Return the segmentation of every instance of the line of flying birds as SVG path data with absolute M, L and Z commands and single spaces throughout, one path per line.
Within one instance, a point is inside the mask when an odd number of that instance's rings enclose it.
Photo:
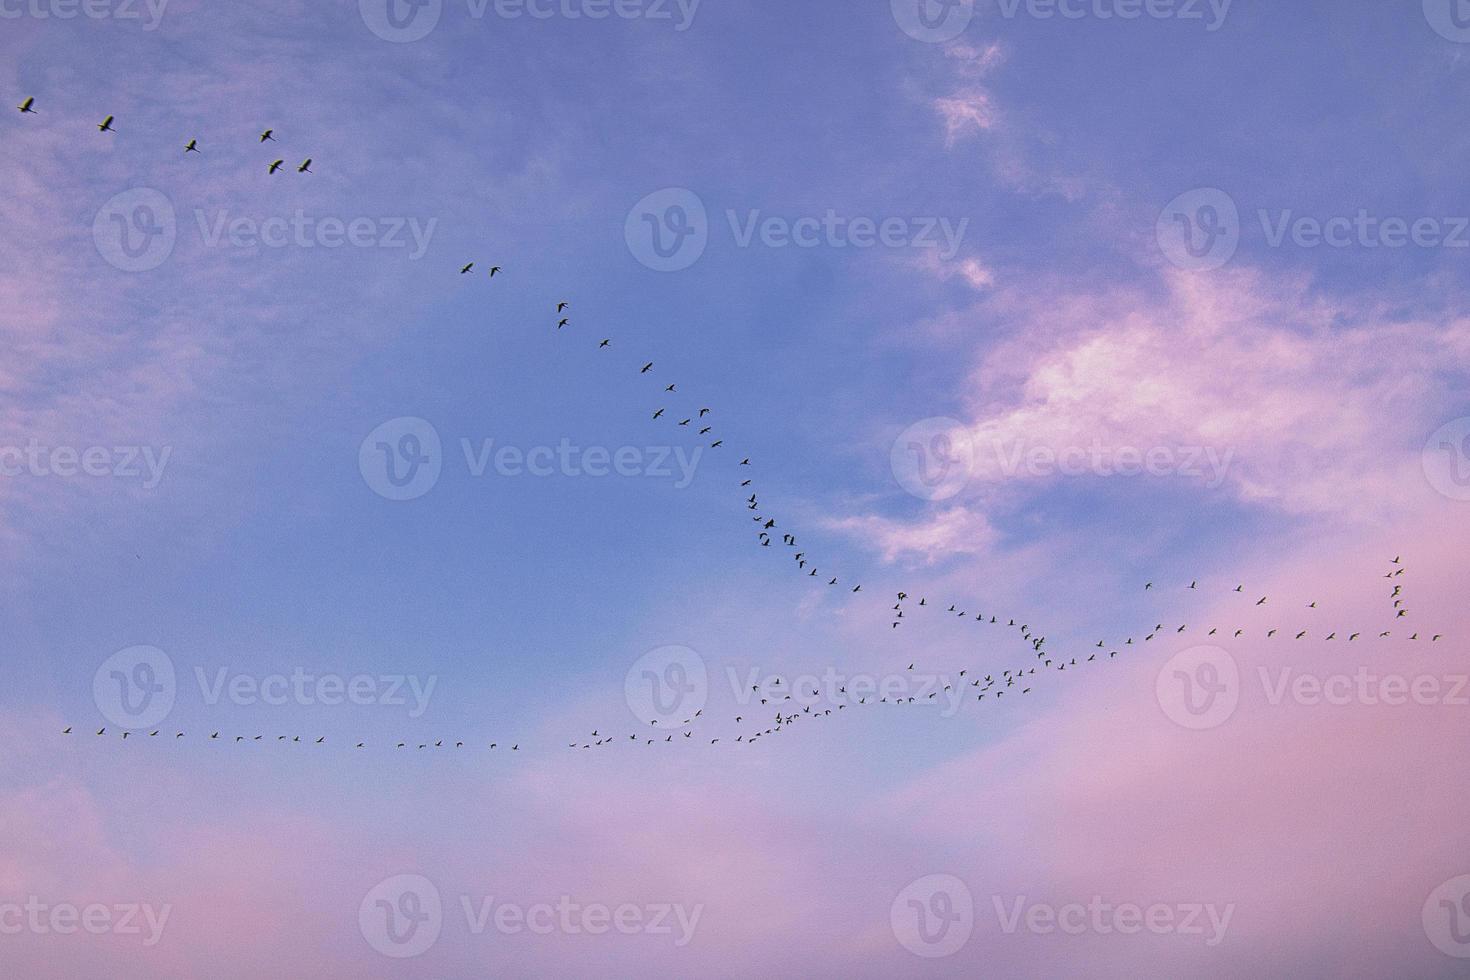
M 1045 634 L 1012 617 L 977 612 L 973 615 L 959 603 L 949 603 L 946 615 L 986 625 L 1002 624 L 1016 632 L 1036 657 L 1030 668 L 1008 668 L 969 682 L 977 703 L 990 696 L 995 704 L 1009 691 L 1013 696 L 1032 693 L 1038 669 L 1059 673 L 1099 661 L 1095 651 L 1082 658 L 1050 652 Z M 763 696 L 758 702 L 769 709 L 771 700 L 778 700 L 774 716 L 756 724 L 754 730 L 741 732 L 732 742 L 749 744 L 790 729 L 800 720 L 825 718 L 851 707 L 885 704 L 906 705 L 931 701 L 954 688 L 952 683 L 941 689 L 906 697 L 871 699 L 867 697 L 814 711 L 811 703 L 788 713 L 781 706 L 806 692 L 783 692 L 778 699 Z M 591 735 L 568 743 L 568 749 L 589 749 L 617 744 L 677 744 L 693 742 L 703 709 L 693 712 L 674 732 L 658 731 L 650 738 L 648 732 L 614 736 L 593 728 Z M 756 543 L 760 547 L 773 548 L 772 531 L 780 529 L 776 519 L 762 509 L 758 492 L 754 489 L 753 466 L 750 457 L 742 457 L 736 465 L 743 506 L 757 525 Z M 782 533 L 781 544 L 790 555 L 798 572 L 809 578 L 823 579 L 806 550 L 799 550 L 796 535 L 788 531 Z M 714 426 L 707 421 L 714 411 L 708 406 L 687 410 L 687 417 L 678 422 L 676 428 L 695 433 L 702 442 L 714 434 Z M 911 597 L 905 592 L 898 592 L 892 609 L 891 630 L 904 624 L 906 609 L 938 609 L 943 603 L 930 603 L 923 596 L 914 604 L 905 605 Z M 267 742 L 301 744 L 301 736 L 279 735 L 270 740 L 264 734 L 224 736 L 217 730 L 206 739 L 234 744 Z M 456 749 L 466 748 L 465 740 L 388 741 L 396 749 L 403 750 L 416 745 L 418 750 L 439 749 L 451 744 Z M 1391 598 L 1395 621 L 1408 617 L 1402 583 L 1395 583 Z M 562 299 L 555 306 L 555 330 L 560 331 L 571 325 L 570 302 Z M 1117 658 L 1120 651 L 1134 645 L 1134 637 L 1129 636 L 1123 644 L 1111 644 L 1099 639 L 1095 650 L 1108 650 L 1104 663 Z M 1396 556 L 1384 577 L 1393 581 L 1405 573 L 1401 558 Z M 678 381 L 663 386 L 661 403 L 676 399 L 680 394 Z M 656 403 L 651 420 L 673 419 L 666 404 Z M 1151 641 L 1167 630 L 1161 621 L 1143 635 L 1143 642 Z M 653 374 L 655 361 L 644 361 L 634 377 L 643 378 Z M 460 276 L 472 275 L 477 264 L 473 260 L 460 267 Z M 712 450 L 722 448 L 725 440 L 717 437 L 707 443 Z M 597 350 L 609 349 L 613 338 L 602 338 L 597 344 Z M 1356 641 L 1365 633 L 1343 631 L 1348 642 Z M 104 132 L 113 131 L 111 115 L 98 127 Z M 21 112 L 35 112 L 31 98 L 21 105 Z M 266 130 L 259 139 L 262 143 L 274 139 L 273 130 Z M 1263 596 L 1254 602 L 1255 607 L 1267 606 L 1271 597 Z M 1170 635 L 1184 634 L 1188 629 L 1187 624 L 1180 624 Z M 488 271 L 491 279 L 504 270 L 495 264 Z M 826 580 L 828 588 L 841 584 L 838 575 Z M 734 717 L 735 724 L 750 724 L 743 713 Z M 307 741 L 318 746 L 327 743 L 324 735 Z M 348 743 L 361 750 L 367 747 L 366 739 Z M 971 673 L 968 667 L 958 671 L 956 677 L 963 680 Z M 1307 638 L 1309 629 L 1294 633 L 1298 641 Z M 196 141 L 190 140 L 185 152 L 197 152 Z M 1339 630 L 1326 634 L 1326 641 L 1339 639 Z M 1282 631 L 1275 627 L 1265 634 L 1270 640 Z M 1144 592 L 1156 592 L 1153 581 L 1144 585 Z M 1378 632 L 1378 639 L 1390 638 L 1392 630 Z M 851 594 L 862 593 L 862 584 L 852 585 Z M 1198 591 L 1198 580 L 1189 583 L 1187 591 Z M 770 686 L 780 689 L 784 682 L 777 677 Z M 1233 594 L 1244 594 L 1243 583 L 1232 590 Z M 144 737 L 157 738 L 162 730 L 153 730 Z M 1234 638 L 1243 637 L 1245 628 L 1235 629 Z M 173 736 L 173 741 L 187 737 L 182 730 Z M 1220 629 L 1212 627 L 1206 636 L 1215 637 Z M 105 726 L 95 733 L 99 737 L 108 735 Z M 721 737 L 710 738 L 709 745 L 720 744 Z M 1444 637 L 1433 633 L 1430 642 L 1438 642 Z M 508 751 L 519 752 L 519 743 L 513 743 Z M 1414 632 L 1408 639 L 1417 641 L 1421 634 Z M 125 730 L 120 735 L 125 741 L 132 732 Z M 488 749 L 497 749 L 500 743 L 489 742 Z M 299 172 L 309 172 L 308 159 Z M 909 663 L 907 673 L 915 670 L 916 663 Z M 1315 600 L 1304 608 L 1317 609 Z M 73 728 L 68 726 L 62 734 L 72 734 Z M 280 167 L 272 165 L 272 174 Z M 662 386 L 663 379 L 654 378 Z
M 100 133 L 116 133 L 115 116 L 108 115 L 96 126 Z M 38 114 L 35 97 L 27 97 L 17 108 L 21 114 Z M 263 145 L 268 142 L 278 142 L 273 128 L 267 128 L 259 136 L 258 143 Z M 281 158 L 270 162 L 268 166 L 268 174 L 275 174 L 287 166 L 285 159 Z M 193 153 L 202 153 L 199 147 L 197 138 L 191 138 L 183 147 L 184 154 Z M 300 174 L 310 174 L 314 172 L 310 169 L 314 158 L 308 157 L 294 169 Z

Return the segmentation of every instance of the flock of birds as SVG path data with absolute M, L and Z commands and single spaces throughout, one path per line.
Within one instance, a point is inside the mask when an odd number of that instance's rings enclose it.
M 972 610 L 974 604 L 934 602 L 899 591 L 891 608 L 891 630 L 901 629 L 918 609 L 985 626 L 1000 626 L 1013 632 L 1032 659 L 981 675 L 967 666 L 940 676 L 956 679 L 942 688 L 903 697 L 863 697 L 820 704 L 821 692 L 792 691 L 789 681 L 775 677 L 764 697 L 749 699 L 762 707 L 761 718 L 734 715 L 734 724 L 746 726 L 732 738 L 709 737 L 709 745 L 729 742 L 749 744 L 789 731 L 802 721 L 829 718 L 850 708 L 911 705 L 950 694 L 961 684 L 977 703 L 1031 694 L 1040 677 L 1114 660 L 1137 642 L 1148 643 L 1163 635 L 1179 636 L 1191 630 L 1189 624 L 1170 625 L 1160 622 L 1119 643 L 1100 640 L 1086 654 L 1052 653 L 1045 633 L 1014 617 Z M 863 592 L 862 584 L 831 573 L 762 502 L 752 458 L 731 454 L 742 507 L 754 525 L 754 546 L 784 553 L 797 574 L 855 596 Z M 649 410 L 652 422 L 665 424 L 716 451 L 728 447 L 716 428 L 715 409 L 690 400 L 681 412 L 672 408 L 683 400 L 679 382 L 656 374 L 656 361 L 639 358 L 629 367 L 627 376 L 648 386 L 653 396 Z M 684 718 L 675 731 L 655 730 L 607 734 L 600 727 L 566 744 L 569 749 L 589 750 L 619 744 L 677 744 L 693 741 L 705 716 L 702 708 Z M 237 744 L 327 745 L 327 736 L 228 734 L 216 730 L 203 737 L 204 741 Z M 1394 557 L 1384 576 L 1393 587 L 1389 597 L 1395 624 L 1409 616 L 1401 578 L 1405 572 L 1401 557 Z M 466 749 L 464 740 L 414 740 L 382 742 L 396 750 Z M 1392 629 L 1323 631 L 1323 640 L 1351 643 L 1374 633 L 1379 640 L 1394 636 Z M 559 300 L 553 311 L 556 331 L 571 327 L 571 301 Z M 1314 634 L 1314 627 L 1266 630 L 1265 639 L 1292 636 L 1299 642 Z M 111 733 L 123 740 L 162 738 L 161 728 L 146 732 L 116 730 Z M 17 107 L 22 114 L 36 114 L 35 99 L 29 96 Z M 97 127 L 101 133 L 117 132 L 110 114 Z M 274 128 L 262 131 L 258 143 L 277 142 Z M 460 276 L 472 276 L 478 263 L 470 260 L 459 269 Z M 595 341 L 598 352 L 613 349 L 613 337 Z M 183 146 L 184 154 L 201 152 L 196 138 Z M 275 174 L 285 166 L 284 158 L 269 163 L 268 173 Z M 1244 626 L 1225 630 L 1236 640 L 1247 634 Z M 295 170 L 308 175 L 313 160 L 309 157 Z M 348 740 L 344 744 L 366 750 L 368 740 Z M 490 279 L 505 272 L 500 265 L 489 266 Z M 1221 628 L 1213 625 L 1203 635 L 1211 638 L 1221 634 Z M 186 740 L 188 733 L 176 730 L 168 741 Z M 1253 606 L 1266 607 L 1272 599 L 1262 595 Z M 97 728 L 95 737 L 109 737 L 109 727 Z M 489 741 L 482 746 L 497 751 L 502 743 Z M 505 751 L 520 752 L 520 742 L 512 742 Z M 1245 595 L 1244 584 L 1234 587 L 1233 594 Z M 1186 590 L 1198 591 L 1199 581 L 1191 581 Z M 1156 592 L 1154 582 L 1147 582 L 1143 591 Z M 1430 634 L 1428 642 L 1439 642 L 1442 634 Z M 1422 634 L 1414 631 L 1407 639 L 1417 642 Z M 917 664 L 911 662 L 904 673 L 914 673 Z M 73 735 L 75 726 L 67 726 L 62 734 Z M 1304 605 L 1306 610 L 1317 609 L 1316 601 Z M 751 695 L 762 693 L 757 684 Z
M 109 114 L 95 127 L 103 134 L 116 133 L 115 116 Z M 27 97 L 16 107 L 21 114 L 40 114 L 35 107 L 36 101 L 34 97 Z M 201 153 L 198 138 L 191 138 L 183 145 L 182 152 L 186 155 L 190 153 Z M 269 142 L 279 143 L 273 128 L 267 128 L 259 136 L 258 143 L 263 145 Z M 268 174 L 274 175 L 287 166 L 285 159 L 281 158 L 270 162 L 267 169 Z M 311 174 L 312 157 L 308 157 L 294 169 L 300 174 Z

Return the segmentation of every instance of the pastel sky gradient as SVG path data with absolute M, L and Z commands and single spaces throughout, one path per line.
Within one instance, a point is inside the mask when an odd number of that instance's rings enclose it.
M 7 470 L 0 480 L 0 608 L 6 668 L 0 709 L 0 973 L 7 977 L 1459 977 L 1470 971 L 1470 906 L 1468 874 L 1470 543 L 1470 196 L 1470 7 L 1457 0 L 1144 3 L 1004 0 L 717 0 L 531 3 L 382 0 L 99 0 L 73 18 L 67 0 L 0 0 L 0 451 L 134 447 L 158 477 Z M 1041 665 L 1009 618 L 1043 632 L 1055 657 L 1121 652 L 1065 671 L 1038 669 L 1029 696 L 897 708 L 821 700 L 833 714 L 747 746 L 751 675 L 896 682 Z M 709 677 L 699 735 L 648 747 L 624 682 L 641 657 L 671 645 L 694 651 Z M 697 908 L 689 934 L 476 931 L 460 903 L 557 904 Z M 689 477 L 476 474 L 464 453 L 493 446 L 699 451 Z M 1088 905 L 1230 908 L 1224 933 L 1007 930 L 1011 907 Z M 164 650 L 178 676 L 167 717 L 122 740 L 92 684 L 105 660 L 137 645 Z M 405 417 L 427 420 L 441 440 L 439 480 L 417 500 L 391 501 L 358 463 L 365 438 Z M 383 882 L 427 878 L 443 901 L 439 936 L 416 957 L 384 956 L 358 912 Z M 215 678 L 255 683 L 294 673 L 403 678 L 407 704 L 252 703 L 208 695 Z M 8 928 L 29 902 L 168 909 L 157 936 Z M 944 955 L 899 925 L 936 874 L 964 884 L 969 938 Z M 1196 729 L 1168 691 L 1192 656 L 1235 668 L 1229 717 Z M 757 544 L 738 483 L 747 475 L 837 589 Z M 702 251 L 662 272 L 637 206 L 687 202 Z M 173 244 L 133 272 L 111 217 L 163 200 Z M 650 415 L 711 407 L 721 451 Z M 1388 676 L 1440 686 L 1427 704 L 1374 698 Z M 1340 703 L 1316 703 L 1291 684 L 1365 676 Z M 1163 453 L 1159 473 L 1118 474 L 1119 450 Z M 274 245 L 231 238 L 272 221 L 302 226 Z M 855 245 L 853 220 L 905 229 L 888 243 Z M 921 478 L 942 470 L 941 433 L 960 467 L 937 494 Z M 1099 454 L 1111 465 L 1063 473 L 1039 460 Z M 366 229 L 360 242 L 328 246 L 331 223 Z M 1001 618 L 994 627 L 945 614 L 950 603 Z M 574 751 L 595 729 L 619 744 Z M 1347 237 L 1317 242 L 1312 221 Z

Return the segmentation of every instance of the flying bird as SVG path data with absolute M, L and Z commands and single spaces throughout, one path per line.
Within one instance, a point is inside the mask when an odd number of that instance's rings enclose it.
M 115 116 L 108 115 L 98 126 L 99 131 L 104 133 L 109 132 L 116 132 L 112 125 Z
M 270 165 L 269 174 L 274 174 L 284 166 L 284 159 L 277 159 Z
M 310 165 L 312 162 L 312 158 L 307 158 L 297 169 L 297 173 L 313 173 L 310 169 Z
M 262 143 L 269 141 L 276 141 L 273 129 L 267 129 L 260 135 L 259 142 Z
M 185 153 L 194 152 L 200 152 L 197 146 L 197 139 L 191 139 L 186 145 L 184 149 Z
M 33 107 L 35 101 L 34 97 L 28 97 L 16 108 L 23 114 L 37 114 Z

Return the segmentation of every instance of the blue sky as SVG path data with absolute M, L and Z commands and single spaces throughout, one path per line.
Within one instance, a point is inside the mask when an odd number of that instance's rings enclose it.
M 914 720 L 884 715 L 750 761 L 567 763 L 567 739 L 630 724 L 624 675 L 648 650 L 680 644 L 711 665 L 711 708 L 733 739 L 727 670 L 899 673 L 909 661 L 998 669 L 1032 655 L 1015 637 L 916 622 L 895 633 L 884 597 L 901 589 L 1045 624 L 1052 642 L 1077 649 L 1176 619 L 1222 615 L 1237 581 L 1356 611 L 1350 599 L 1401 540 L 1445 571 L 1466 505 L 1424 477 L 1437 429 L 1467 415 L 1463 299 L 1466 52 L 1414 3 L 1236 3 L 1201 18 L 1037 18 L 1034 6 L 979 2 L 964 32 L 940 44 L 908 36 L 887 4 L 706 0 L 669 18 L 509 18 L 447 0 L 432 32 L 403 44 L 376 35 L 372 2 L 214 4 L 171 0 L 158 15 L 113 4 L 99 18 L 37 16 L 55 4 L 1 5 L 7 97 L 35 96 L 38 114 L 0 116 L 5 171 L 1 444 L 168 450 L 161 480 L 21 474 L 0 481 L 7 734 L 41 742 L 61 726 L 100 727 L 92 676 L 113 653 L 142 644 L 165 650 L 180 678 L 168 730 L 326 734 L 337 753 L 302 764 L 270 754 L 38 747 L 5 770 L 0 786 L 95 813 L 94 846 L 123 871 L 96 889 L 249 895 L 255 884 L 223 874 L 203 886 L 169 839 L 248 855 L 253 823 L 356 828 L 298 865 L 264 848 L 260 859 L 311 897 L 310 921 L 231 927 L 229 916 L 186 919 L 165 959 L 118 960 L 119 975 L 182 975 L 267 927 L 326 975 L 401 975 L 363 943 L 351 915 L 368 886 L 399 871 L 451 878 L 467 852 L 510 876 L 600 786 L 635 858 L 651 811 L 712 854 L 747 854 L 724 821 L 752 786 L 775 793 L 744 817 L 810 859 L 773 872 L 777 894 L 804 895 L 818 919 L 740 925 L 720 917 L 772 893 L 619 874 L 588 827 L 569 849 L 595 871 L 560 888 L 691 888 L 709 896 L 712 939 L 689 952 L 602 946 L 612 971 L 710 968 L 745 976 L 771 964 L 765 953 L 721 959 L 745 943 L 812 936 L 840 975 L 978 966 L 982 943 L 932 965 L 910 957 L 884 926 L 891 894 L 935 869 L 1065 891 L 1057 868 L 1016 860 L 1015 826 L 946 838 L 905 808 L 984 805 L 1071 798 L 1068 742 L 1093 730 L 1072 720 L 1151 686 L 1173 647 L 1105 680 L 1045 685 L 1006 715 Z M 927 419 L 954 419 L 973 445 L 1228 452 L 1229 477 L 1015 474 L 982 464 L 955 496 L 923 500 L 892 462 L 895 443 Z M 296 671 L 435 679 L 423 717 L 389 706 L 205 704 L 194 671 L 268 678 Z M 635 447 L 643 461 L 701 448 L 689 486 L 671 476 L 473 475 L 462 447 Z M 417 500 L 386 500 L 358 466 L 364 439 L 403 417 L 427 420 L 441 441 L 439 480 Z M 1176 267 L 1155 229 L 1171 200 L 1234 206 L 1239 244 L 1218 268 Z M 1272 901 L 1236 883 L 1260 914 L 1230 955 L 1103 945 L 1088 955 L 1121 975 L 1137 957 L 1206 975 L 1237 974 L 1272 944 Z M 1428 223 L 1445 247 L 1272 244 L 1270 227 L 1358 216 Z M 677 190 L 702 205 L 704 252 L 676 272 L 650 268 L 635 206 L 653 196 L 656 219 Z M 337 743 L 410 739 L 523 744 L 517 763 L 354 757 Z M 112 219 L 162 198 L 174 244 L 142 271 L 121 268 Z M 811 580 L 756 543 L 736 463 L 749 456 L 762 500 L 824 572 Z M 1356 952 L 1428 976 L 1451 975 L 1422 934 L 1373 925 Z M 752 221 L 826 223 L 845 229 L 808 247 L 740 243 Z M 817 871 L 855 841 L 884 855 L 863 887 Z M 1452 872 L 1429 847 L 1404 854 L 1411 905 Z M 1005 946 L 1005 976 L 1075 965 L 1066 951 Z M 470 944 L 441 943 L 418 964 L 449 976 L 483 965 Z M 491 958 L 503 970 L 565 969 L 574 945 Z M 1290 975 L 1310 975 L 1324 932 L 1304 922 L 1291 937 Z M 845 245 L 853 219 L 897 228 L 898 247 Z M 299 219 L 303 238 L 250 246 L 262 224 Z M 707 405 L 719 450 L 675 427 Z M 1156 804 L 1136 772 L 1106 808 Z M 327 247 L 332 225 L 356 222 L 365 244 Z M 1303 744 L 1344 739 L 1300 713 Z M 465 840 L 467 826 L 504 828 L 487 852 Z M 1449 719 L 1437 714 L 1421 728 L 1381 726 L 1407 742 Z M 1238 761 L 1252 749 L 1244 739 L 1209 747 Z M 1167 729 L 1134 758 L 1176 750 Z

